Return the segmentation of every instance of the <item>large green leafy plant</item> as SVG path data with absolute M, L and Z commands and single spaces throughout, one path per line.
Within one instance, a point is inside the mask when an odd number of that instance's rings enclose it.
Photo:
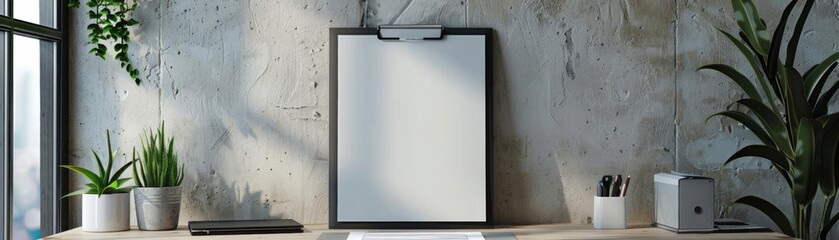
M 85 184 L 82 189 L 75 191 L 62 197 L 67 197 L 85 194 L 96 194 L 100 196 L 104 194 L 127 193 L 131 190 L 131 187 L 122 187 L 122 185 L 129 181 L 132 178 L 119 178 L 122 174 L 134 161 L 130 161 L 111 174 L 116 154 L 116 152 L 112 151 L 109 131 L 106 131 L 107 144 L 108 148 L 108 158 L 107 167 L 104 167 L 103 163 L 96 151 L 91 150 L 96 160 L 98 168 L 98 174 L 97 174 L 90 170 L 72 165 L 61 165 L 61 167 L 74 171 L 81 174 L 90 180 L 90 183 Z
M 130 62 L 128 56 L 128 51 L 130 39 L 129 27 L 140 24 L 128 14 L 137 7 L 137 2 L 129 0 L 87 0 L 85 5 L 91 9 L 86 13 L 91 22 L 87 27 L 90 44 L 93 45 L 89 52 L 105 60 L 108 52 L 108 43 L 112 43 L 114 52 L 116 52 L 115 59 L 120 62 L 121 67 L 127 72 L 137 85 L 140 85 L 139 70 L 134 67 Z M 68 6 L 78 8 L 80 5 L 80 0 L 69 0 Z
M 743 157 L 756 157 L 769 160 L 784 178 L 790 189 L 794 216 L 792 221 L 774 204 L 755 196 L 746 196 L 735 201 L 755 208 L 767 215 L 785 234 L 810 240 L 810 231 L 814 229 L 823 240 L 839 218 L 832 209 L 836 197 L 838 177 L 837 173 L 837 146 L 839 142 L 839 114 L 828 112 L 828 104 L 839 88 L 839 82 L 828 83 L 829 76 L 837 65 L 839 53 L 834 53 L 821 62 L 803 73 L 794 68 L 797 49 L 804 25 L 814 4 L 814 0 L 806 0 L 795 23 L 792 34 L 785 46 L 783 41 L 786 24 L 798 1 L 793 0 L 786 7 L 774 32 L 770 33 L 751 0 L 732 0 L 736 22 L 739 27 L 739 38 L 722 30 L 722 34 L 743 54 L 756 78 L 750 79 L 731 66 L 720 64 L 711 64 L 699 68 L 718 71 L 733 80 L 744 92 L 745 97 L 731 104 L 745 109 L 719 112 L 711 116 L 725 116 L 743 124 L 760 140 L 759 144 L 744 147 L 732 155 L 725 164 Z M 813 208 L 813 201 L 820 189 L 824 200 L 821 209 Z M 818 214 L 818 227 L 811 230 L 811 219 L 814 214 Z M 781 47 L 786 47 L 786 57 L 781 58 Z
M 148 133 L 145 137 L 141 137 L 142 146 L 141 147 L 141 155 L 138 157 L 135 149 L 132 154 L 134 159 L 138 160 L 138 163 L 133 165 L 133 173 L 135 185 L 141 187 L 165 187 L 180 186 L 183 180 L 183 165 L 178 166 L 178 157 L 174 147 L 174 138 L 170 138 L 167 144 L 165 136 L 164 124 L 161 124 L 160 128 L 158 128 L 156 134 L 150 128 Z

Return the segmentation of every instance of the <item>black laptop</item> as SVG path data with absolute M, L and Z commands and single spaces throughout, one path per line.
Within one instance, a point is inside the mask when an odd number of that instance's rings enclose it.
M 291 219 L 269 219 L 267 220 L 234 220 L 212 221 L 190 221 L 188 225 L 191 235 L 216 235 L 239 234 L 257 234 L 280 233 L 303 233 L 303 225 Z

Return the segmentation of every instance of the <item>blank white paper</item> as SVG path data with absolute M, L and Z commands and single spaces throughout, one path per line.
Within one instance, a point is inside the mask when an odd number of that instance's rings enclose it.
M 338 37 L 338 129 L 337 220 L 342 222 L 437 221 L 486 222 L 486 77 L 485 35 L 451 35 L 440 41 L 381 41 L 374 35 L 343 35 Z
M 479 232 L 351 232 L 346 240 L 484 240 L 483 235 Z

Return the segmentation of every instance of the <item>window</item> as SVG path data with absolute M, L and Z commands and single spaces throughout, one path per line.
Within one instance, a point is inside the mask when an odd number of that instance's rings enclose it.
M 13 6 L 14 18 L 48 27 L 55 28 L 55 23 L 54 19 L 55 13 L 55 0 L 15 0 Z
M 65 44 L 66 0 L 0 0 L 0 69 L 0 78 L 3 82 L 0 94 L 0 118 L 4 122 L 0 126 L 2 141 L 0 145 L 0 199 L 3 205 L 0 223 L 3 239 L 36 239 L 66 230 L 67 209 L 66 202 L 58 199 L 66 190 L 66 174 L 58 170 L 58 164 L 64 164 L 66 131 L 65 125 L 66 119 L 65 93 L 67 77 L 65 66 L 67 51 Z

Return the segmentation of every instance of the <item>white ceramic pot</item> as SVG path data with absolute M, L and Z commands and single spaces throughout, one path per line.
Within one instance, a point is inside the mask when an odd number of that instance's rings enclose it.
M 133 190 L 138 227 L 142 230 L 149 230 L 153 231 L 170 230 L 176 229 L 178 225 L 181 197 L 181 186 L 175 186 L 173 187 L 154 187 L 150 188 L 142 187 L 135 187 Z
M 130 198 L 128 193 L 119 193 L 115 194 L 105 194 L 98 196 L 95 194 L 83 194 L 82 199 L 82 230 L 88 232 L 104 232 L 125 231 L 129 230 L 129 208 Z

